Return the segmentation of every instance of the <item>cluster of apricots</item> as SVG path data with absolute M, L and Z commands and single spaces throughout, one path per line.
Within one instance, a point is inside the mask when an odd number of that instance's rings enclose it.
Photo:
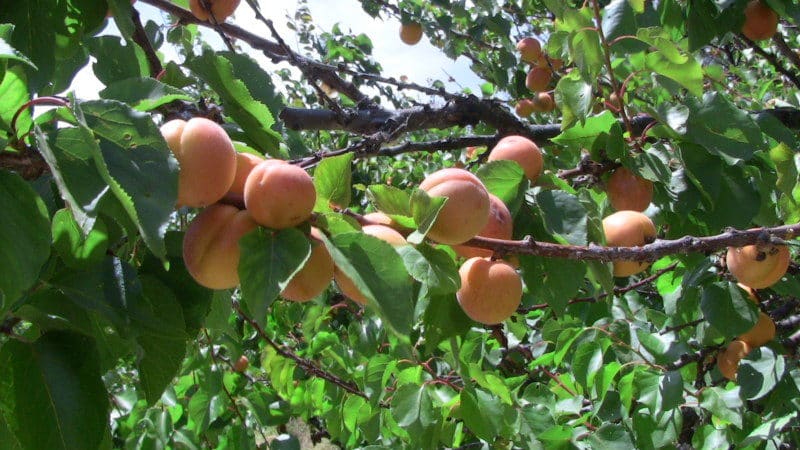
M 560 69 L 563 65 L 563 61 L 555 58 L 550 58 L 543 52 L 540 41 L 531 37 L 527 37 L 520 40 L 516 45 L 521 60 L 531 65 L 526 78 L 526 87 L 535 93 L 531 99 L 520 99 L 515 107 L 515 112 L 521 117 L 526 117 L 535 112 L 552 112 L 555 108 L 555 103 L 552 95 L 547 91 L 553 77 L 553 71 Z

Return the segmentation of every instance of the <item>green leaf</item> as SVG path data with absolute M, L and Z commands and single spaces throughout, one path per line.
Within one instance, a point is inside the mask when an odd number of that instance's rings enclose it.
M 421 243 L 435 222 L 439 213 L 447 201 L 446 197 L 429 197 L 426 192 L 421 189 L 416 189 L 411 196 L 410 207 L 413 217 L 417 226 L 417 230 L 407 237 L 407 241 L 412 244 L 417 244 Z
M 253 318 L 263 326 L 268 308 L 290 280 L 303 266 L 311 254 L 311 248 L 308 240 L 301 231 L 295 228 L 290 228 L 278 231 L 270 231 L 260 227 L 241 238 L 239 244 L 241 253 L 238 271 L 241 283 L 242 302 Z
M 700 406 L 710 412 L 716 417 L 730 423 L 739 428 L 742 428 L 742 412 L 743 402 L 739 395 L 739 389 L 731 390 L 730 391 L 720 387 L 710 387 L 702 391 L 700 399 Z
M 473 322 L 464 312 L 458 303 L 455 294 L 447 295 L 431 295 L 423 317 L 424 328 L 426 341 L 430 343 L 434 346 L 446 339 L 457 336 L 463 336 L 472 326 Z
M 35 65 L 30 59 L 10 45 L 4 37 L 0 37 L 0 59 L 17 61 L 27 65 L 34 69 L 36 69 Z M 13 25 L 8 26 L 11 30 L 15 29 Z
M 226 114 L 230 115 L 237 124 L 242 127 L 246 137 L 247 143 L 262 152 L 275 157 L 279 156 L 280 135 L 271 128 L 275 121 L 269 109 L 266 105 L 254 99 L 244 83 L 236 78 L 232 63 L 226 58 L 211 51 L 205 51 L 202 56 L 189 59 L 185 65 L 203 79 L 214 91 L 219 96 Z
M 745 297 L 742 290 L 732 283 L 724 282 L 719 282 L 706 285 L 703 291 L 700 305 L 705 319 L 720 333 L 724 336 L 730 338 L 743 334 L 754 326 L 758 319 L 758 310 L 754 303 Z
M 599 344 L 593 341 L 587 341 L 581 343 L 577 348 L 572 358 L 572 372 L 575 376 L 575 380 L 584 387 L 584 392 L 588 392 L 598 371 L 602 368 L 603 362 L 603 352 Z
M 579 73 L 575 71 L 563 77 L 559 80 L 555 90 L 555 100 L 562 113 L 562 119 L 561 130 L 567 130 L 578 122 L 585 125 L 586 120 L 591 108 L 593 100 L 592 91 L 592 85 L 581 78 Z
M 592 148 L 598 137 L 608 135 L 611 129 L 618 122 L 610 111 L 605 111 L 599 115 L 588 117 L 584 123 L 580 123 L 566 129 L 562 129 L 561 133 L 550 141 L 554 143 L 570 147 L 579 148 Z
M 15 66 L 6 71 L 0 85 L 0 128 L 10 132 L 12 119 L 17 112 L 24 104 L 30 100 L 31 95 L 28 91 L 28 82 L 22 66 Z M 21 112 L 17 118 L 16 127 L 18 136 L 30 130 L 32 123 L 31 109 L 29 108 Z
M 590 434 L 587 440 L 591 448 L 600 448 L 610 450 L 627 450 L 635 447 L 627 430 L 623 425 L 610 423 L 604 423 L 598 430 Z
M 497 397 L 480 389 L 472 390 L 465 389 L 460 393 L 461 403 L 460 412 L 465 424 L 477 437 L 486 441 L 492 441 L 495 437 L 498 431 L 502 429 L 502 407 Z
M 134 110 L 119 102 L 107 100 L 99 100 L 76 105 L 76 109 L 96 136 L 100 138 L 99 153 L 95 152 L 95 161 L 102 175 L 114 194 L 138 228 L 145 242 L 152 252 L 161 258 L 166 255 L 163 239 L 172 214 L 177 197 L 178 177 L 178 163 L 168 148 L 160 132 L 148 115 Z
M 401 338 L 406 338 L 411 330 L 414 309 L 412 297 L 412 286 L 409 282 L 409 276 L 402 259 L 391 245 L 380 239 L 358 232 L 337 234 L 331 240 L 323 239 L 337 267 L 347 276 L 367 299 L 369 307 L 375 309 L 389 328 Z
M 654 27 L 639 30 L 637 34 L 638 39 L 657 49 L 656 51 L 648 51 L 645 59 L 647 67 L 656 73 L 671 79 L 680 84 L 695 96 L 700 97 L 703 93 L 703 71 L 698 61 L 691 55 L 687 55 L 673 42 L 671 37 L 659 28 Z
M 50 227 L 47 211 L 43 201 L 25 181 L 14 173 L 0 170 L 0 243 L 0 311 L 17 299 L 38 280 L 41 268 L 50 256 Z
M 396 248 L 402 258 L 409 274 L 416 280 L 426 285 L 429 291 L 436 294 L 444 294 L 456 292 L 460 286 L 460 277 L 454 261 L 446 251 L 434 248 L 425 244 L 421 244 L 415 247 L 408 245 Z
M 180 368 L 186 352 L 186 346 L 187 336 L 185 332 L 185 323 L 181 307 L 172 291 L 154 276 L 142 276 L 141 280 L 144 300 L 142 307 L 147 310 L 149 317 L 144 323 L 140 323 L 137 327 L 140 331 L 137 340 L 143 351 L 137 365 L 141 382 L 148 404 L 152 405 L 161 398 L 165 388 L 170 384 Z
M 393 186 L 385 185 L 370 185 L 367 190 L 367 196 L 372 204 L 380 211 L 390 215 L 412 216 L 410 204 L 411 198 L 408 192 Z
M 149 72 L 149 67 L 143 52 L 140 47 L 131 42 L 123 46 L 123 40 L 116 36 L 98 36 L 88 40 L 87 44 L 96 61 L 93 66 L 93 71 L 97 79 L 101 81 L 104 85 L 109 86 L 119 81 L 147 76 Z
M 392 399 L 391 409 L 392 415 L 400 427 L 407 427 L 419 421 L 422 425 L 430 425 L 434 420 L 432 414 L 434 411 L 431 399 L 426 385 L 404 384 L 397 389 Z
M 529 291 L 538 299 L 548 304 L 556 315 L 562 315 L 565 311 L 569 301 L 577 294 L 581 287 L 581 283 L 575 281 L 582 279 L 586 273 L 586 263 L 581 261 L 558 258 L 543 258 L 527 255 L 520 255 L 519 257 L 522 268 L 522 276 Z
M 95 221 L 93 228 L 88 235 L 84 235 L 69 209 L 60 209 L 53 217 L 52 227 L 53 245 L 61 258 L 68 266 L 78 268 L 98 263 L 104 259 L 108 248 L 108 234 L 105 226 L 102 221 Z
M 746 447 L 760 444 L 764 442 L 773 440 L 780 433 L 794 420 L 796 420 L 796 412 L 788 415 L 769 420 L 763 423 L 755 429 L 739 443 L 739 447 Z
M 570 45 L 571 54 L 583 80 L 588 81 L 594 81 L 602 70 L 604 65 L 604 57 L 599 34 L 596 29 L 590 28 L 580 30 L 573 34 Z M 559 104 L 563 112 L 563 104 L 557 100 L 557 104 Z M 572 79 L 576 80 L 578 79 L 567 75 Z
M 351 199 L 351 182 L 352 176 L 351 165 L 354 155 L 353 153 L 348 153 L 334 157 L 323 159 L 315 169 L 313 179 L 317 194 L 314 211 L 320 212 L 331 211 L 333 207 L 341 208 L 345 208 L 349 206 Z
M 563 243 L 568 243 L 574 245 L 587 245 L 587 212 L 576 196 L 561 190 L 546 190 L 536 194 L 536 205 L 540 208 L 546 230 Z
M 497 160 L 481 165 L 476 174 L 486 187 L 488 192 L 500 198 L 509 208 L 512 212 L 517 210 L 524 199 L 524 194 L 528 184 L 526 180 L 524 172 L 519 164 L 513 161 L 501 160 Z
M 740 362 L 738 371 L 737 380 L 741 387 L 741 396 L 746 399 L 751 400 L 756 400 L 763 397 L 774 389 L 783 376 L 786 369 L 785 359 L 782 355 L 776 354 L 768 347 L 761 347 L 753 350 Z
M 109 409 L 108 394 L 102 381 L 97 352 L 93 340 L 86 336 L 66 331 L 53 331 L 44 334 L 31 344 L 17 340 L 6 341 L 0 352 L 0 404 L 4 405 L 6 419 L 11 430 L 26 449 L 70 450 L 98 448 L 107 430 Z
M 104 89 L 99 93 L 101 98 L 115 100 L 125 103 L 140 111 L 149 111 L 174 101 L 179 100 L 192 101 L 193 98 L 181 90 L 165 84 L 152 78 L 130 78 L 114 82 Z

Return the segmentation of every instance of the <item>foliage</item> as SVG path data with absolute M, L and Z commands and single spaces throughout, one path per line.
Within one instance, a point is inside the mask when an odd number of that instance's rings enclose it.
M 0 449 L 179 448 L 297 448 L 314 444 L 377 448 L 728 448 L 787 448 L 800 440 L 800 368 L 797 363 L 800 284 L 796 262 L 782 280 L 750 301 L 723 266 L 725 246 L 784 238 L 793 245 L 800 216 L 798 169 L 800 6 L 785 0 L 767 0 L 783 24 L 774 39 L 755 43 L 740 35 L 747 0 L 477 1 L 360 0 L 361 8 L 377 20 L 418 21 L 429 42 L 451 58 L 465 56 L 482 81 L 481 92 L 446 92 L 443 81 L 398 80 L 383 72 L 368 35 L 343 29 L 319 30 L 304 1 L 287 20 L 296 37 L 279 36 L 265 15 L 268 2 L 244 1 L 236 15 L 257 13 L 262 28 L 252 33 L 235 26 L 197 23 L 186 9 L 188 1 L 129 0 L 0 0 L 0 349 Z M 167 119 L 201 115 L 222 123 L 239 150 L 288 159 L 311 172 L 318 194 L 313 220 L 337 264 L 368 297 L 366 309 L 346 299 L 333 284 L 313 302 L 298 304 L 279 299 L 279 293 L 308 257 L 307 226 L 276 232 L 260 229 L 241 239 L 240 289 L 213 292 L 194 283 L 182 260 L 182 236 L 196 209 L 174 208 L 179 168 L 157 127 Z M 414 189 L 429 172 L 452 165 L 471 168 L 514 214 L 514 241 L 473 243 L 517 259 L 526 288 L 518 313 L 499 326 L 472 323 L 456 303 L 459 258 L 448 248 L 424 240 L 443 203 Z M 654 262 L 646 273 L 614 279 L 600 221 L 612 211 L 603 187 L 605 173 L 621 165 L 656 185 L 648 213 L 659 229 L 659 241 L 647 247 L 620 249 L 626 256 Z M 538 36 L 549 59 L 565 61 L 552 84 L 558 110 L 521 119 L 511 114 L 515 101 L 531 96 L 514 44 L 522 37 Z M 523 134 L 545 145 L 545 173 L 532 185 L 513 162 L 483 163 L 488 152 L 464 153 L 465 147 L 489 147 L 506 134 Z M 713 362 L 718 351 L 757 322 L 760 308 L 777 322 L 777 339 L 751 352 L 740 364 L 737 381 L 725 380 Z M 395 248 L 360 232 L 356 218 L 378 208 L 409 229 L 414 247 Z M 96 99 L 78 99 L 66 89 L 88 63 L 103 87 Z M 163 10 L 162 21 L 142 23 L 138 11 L 144 3 Z M 106 21 L 115 21 L 120 36 L 100 35 Z M 210 29 L 219 33 L 226 48 L 212 48 Z M 272 62 L 262 66 L 249 55 L 263 51 Z M 244 354 L 250 362 L 242 371 L 234 365 Z M 302 122 L 313 108 L 319 123 Z

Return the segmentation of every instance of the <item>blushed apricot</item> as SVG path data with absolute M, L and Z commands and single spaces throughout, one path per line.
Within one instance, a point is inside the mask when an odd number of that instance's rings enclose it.
M 751 350 L 750 346 L 745 342 L 738 340 L 734 340 L 721 352 L 717 356 L 717 366 L 721 373 L 728 379 L 734 381 L 736 380 L 739 363 Z
M 311 176 L 300 167 L 275 160 L 266 160 L 254 168 L 246 180 L 244 191 L 244 201 L 254 220 L 260 224 L 273 229 L 282 229 L 296 226 L 310 218 L 316 199 L 316 191 Z
M 766 314 L 760 311 L 759 312 L 759 318 L 756 324 L 747 332 L 738 337 L 738 339 L 748 344 L 752 349 L 764 345 L 774 339 L 776 332 L 775 322 Z
M 618 211 L 627 210 L 643 212 L 651 203 L 653 196 L 653 183 L 632 173 L 631 171 L 624 167 L 618 167 L 609 178 L 606 184 L 606 190 L 610 202 L 613 208 Z
M 548 93 L 542 92 L 538 92 L 532 99 L 533 109 L 534 107 L 534 112 L 552 112 L 555 108 L 555 102 L 552 95 Z
M 240 3 L 240 0 L 205 0 L 210 6 L 210 11 L 205 8 L 202 3 L 202 0 L 190 0 L 189 5 L 192 13 L 198 20 L 205 21 L 210 21 L 213 15 L 217 22 L 224 22 L 236 10 Z
M 652 221 L 644 214 L 634 211 L 620 211 L 606 217 L 602 222 L 607 246 L 612 247 L 627 247 L 644 245 L 655 240 L 656 230 Z M 617 277 L 626 277 L 641 272 L 650 266 L 650 262 L 642 261 L 615 260 L 613 264 L 613 274 Z
M 487 161 L 506 160 L 516 161 L 522 168 L 526 176 L 531 182 L 535 182 L 541 174 L 543 169 L 543 159 L 541 151 L 537 145 L 532 141 L 522 136 L 512 135 L 501 139 L 492 149 Z
M 536 63 L 541 58 L 542 54 L 541 44 L 536 38 L 527 37 L 522 39 L 517 43 L 516 47 L 520 54 L 520 60 L 530 63 Z
M 547 90 L 548 87 L 552 79 L 552 73 L 550 69 L 545 67 L 537 67 L 532 68 L 528 73 L 526 77 L 526 87 L 533 92 L 539 92 Z
M 439 196 L 448 198 L 428 234 L 429 237 L 438 242 L 450 245 L 462 243 L 472 238 L 484 227 L 488 220 L 489 208 L 489 195 L 483 183 L 473 174 L 463 169 L 453 168 L 446 168 L 433 173 L 424 179 L 419 188 L 424 191 L 430 196 Z
M 362 232 L 368 235 L 376 237 L 386 242 L 395 247 L 407 245 L 406 239 L 397 231 L 385 225 L 367 225 L 362 228 Z M 366 305 L 367 299 L 358 289 L 350 278 L 336 266 L 334 269 L 334 279 L 342 294 L 359 304 Z
M 457 293 L 457 299 L 461 307 L 468 316 L 477 322 L 488 325 L 498 324 L 511 317 L 520 304 L 522 295 L 522 284 L 520 276 L 513 267 L 504 261 L 498 260 L 493 261 L 486 258 L 475 257 L 468 260 L 460 267 L 459 272 L 461 280 L 461 286 Z
M 180 165 L 177 205 L 181 206 L 202 207 L 215 203 L 223 197 L 233 183 L 236 169 L 236 152 L 230 139 L 221 126 L 208 119 L 197 117 L 187 121 L 175 120 L 165 123 L 161 128 L 161 132 Z
M 231 205 L 215 204 L 205 209 L 192 220 L 184 236 L 183 245 L 183 258 L 188 271 L 195 280 L 200 284 L 211 289 L 227 289 L 235 287 L 239 284 L 238 268 L 240 252 L 238 242 L 241 237 L 257 227 L 247 211 L 239 209 Z
M 236 155 L 236 168 L 234 180 L 228 192 L 228 195 L 244 196 L 244 186 L 249 175 L 256 166 L 265 160 L 264 158 L 254 154 L 238 152 Z
M 489 194 L 490 202 L 489 219 L 487 223 L 477 236 L 506 240 L 511 239 L 513 232 L 513 219 L 509 210 L 502 200 L 492 194 Z M 479 257 L 491 257 L 493 254 L 493 250 L 462 245 L 458 245 L 452 247 L 456 254 L 466 258 Z
M 515 113 L 520 117 L 528 117 L 536 110 L 534 103 L 532 99 L 520 99 L 515 106 Z
M 782 278 L 788 268 L 790 260 L 790 255 L 788 247 L 784 245 L 754 245 L 735 248 L 729 246 L 726 257 L 727 267 L 739 283 L 755 289 L 760 289 L 770 287 Z
M 402 24 L 400 30 L 400 38 L 402 42 L 408 45 L 414 45 L 418 43 L 421 39 L 423 35 L 423 30 L 420 24 L 415 22 L 411 22 Z
M 320 239 L 321 230 L 311 227 L 310 239 L 312 248 L 311 254 L 301 270 L 297 272 L 284 289 L 281 295 L 285 299 L 298 302 L 306 302 L 320 295 L 330 283 L 333 279 L 334 265 L 333 261 L 327 249 Z
M 751 0 L 747 5 L 744 12 L 745 16 L 745 21 L 741 30 L 744 35 L 753 41 L 757 41 L 771 38 L 777 32 L 778 18 L 777 13 L 773 10 L 764 2 L 760 0 Z

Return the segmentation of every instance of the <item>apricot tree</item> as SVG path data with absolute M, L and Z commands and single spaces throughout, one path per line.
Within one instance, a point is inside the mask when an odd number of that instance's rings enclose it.
M 788 0 L 618 0 L 554 1 L 348 0 L 374 19 L 401 30 L 396 40 L 466 59 L 482 84 L 470 89 L 448 81 L 411 79 L 383 71 L 370 38 L 343 12 L 340 25 L 321 30 L 305 0 L 287 18 L 274 13 L 272 2 L 252 0 L 0 0 L 0 449 L 386 447 L 399 448 L 790 448 L 800 441 L 800 366 L 800 284 L 796 235 L 800 232 L 800 96 L 800 6 Z M 102 87 L 95 98 L 79 98 L 71 89 L 89 72 Z

